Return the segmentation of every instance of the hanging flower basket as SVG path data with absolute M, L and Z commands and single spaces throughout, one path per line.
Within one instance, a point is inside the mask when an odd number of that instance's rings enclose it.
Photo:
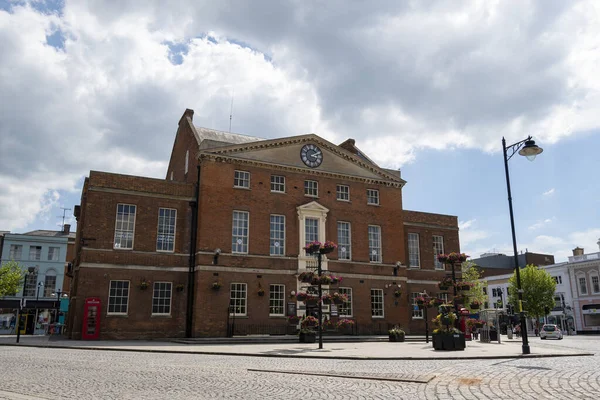
M 147 280 L 142 280 L 140 283 L 139 287 L 141 290 L 145 290 L 150 286 L 150 282 L 146 281 Z
M 475 327 L 478 328 L 482 328 L 484 325 L 485 324 L 481 321 L 476 321 L 474 324 Z
M 336 327 L 339 331 L 340 330 L 351 328 L 355 325 L 355 321 L 350 319 L 341 319 L 336 323 Z
M 445 303 L 444 302 L 442 299 L 437 298 L 433 298 L 430 302 L 430 306 L 434 307 L 438 307 Z
M 478 302 L 474 302 L 470 303 L 470 308 L 473 309 L 479 309 L 480 307 L 480 303 Z
M 176 291 L 180 292 L 184 291 L 184 286 L 183 284 L 179 284 L 177 285 L 176 286 Z
M 257 292 L 258 296 L 262 297 L 263 296 L 265 295 L 265 290 L 263 288 L 259 288 Z
M 221 283 L 219 282 L 213 282 L 211 286 L 212 290 L 219 291 L 221 287 Z
M 440 290 L 447 290 L 454 285 L 453 284 L 452 278 L 448 277 L 444 277 L 438 284 L 438 286 Z
M 304 292 L 298 292 L 296 295 L 296 299 L 301 302 L 305 302 L 308 305 L 312 305 L 316 304 L 319 299 L 318 296 Z
M 313 272 L 307 271 L 299 274 L 298 279 L 301 282 L 308 283 L 312 283 L 313 279 L 318 275 Z
M 331 284 L 338 284 L 342 282 L 343 278 L 338 276 L 335 276 L 331 275 L 332 280 Z
M 313 241 L 307 245 L 303 248 L 307 254 L 316 254 L 314 253 L 327 254 L 333 252 L 337 248 L 337 244 L 331 241 L 327 241 L 323 243 L 317 241 Z
M 423 306 L 427 303 L 427 299 L 424 297 L 420 296 L 415 298 L 415 301 L 418 306 Z
M 348 296 L 345 294 L 341 294 L 337 292 L 335 292 L 332 297 L 333 303 L 337 305 L 341 305 L 348 302 Z
M 333 296 L 331 294 L 327 293 L 325 293 L 321 298 L 323 304 L 332 304 L 333 300 Z
M 401 297 L 402 293 L 400 290 L 396 290 L 395 292 L 394 290 L 394 296 L 397 298 Z
M 300 319 L 300 317 L 296 316 L 289 316 L 288 319 L 288 323 L 293 325 L 297 325 L 299 323 Z

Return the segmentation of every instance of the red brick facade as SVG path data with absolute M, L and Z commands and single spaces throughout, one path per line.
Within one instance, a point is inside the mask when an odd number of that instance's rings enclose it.
M 78 220 L 77 245 L 69 322 L 73 338 L 81 338 L 84 298 L 99 297 L 102 302 L 100 338 L 184 337 L 187 331 L 190 336 L 225 336 L 232 321 L 229 308 L 232 284 L 244 284 L 246 289 L 241 304 L 246 308 L 235 317 L 235 324 L 249 333 L 285 333 L 288 328 L 286 317 L 277 306 L 283 305 L 284 314 L 291 302 L 303 314 L 304 305 L 291 296 L 300 289 L 296 276 L 312 261 L 302 250 L 305 232 L 304 217 L 319 220 L 319 240 L 338 240 L 338 222 L 349 223 L 351 235 L 351 260 L 338 260 L 338 251 L 328 254 L 323 267 L 344 278 L 339 287 L 352 289 L 351 316 L 361 333 L 378 333 L 397 323 L 410 333 L 423 332 L 424 320 L 413 316 L 410 292 L 437 293 L 437 283 L 447 272 L 434 269 L 432 235 L 442 236 L 445 252 L 459 251 L 457 217 L 402 210 L 402 193 L 404 182 L 397 173 L 379 168 L 367 159 L 357 157 L 353 141 L 339 147 L 312 135 L 257 142 L 246 138 L 239 142 L 222 143 L 227 137 L 202 138 L 192 123 L 193 111 L 187 110 L 180 122 L 165 180 L 111 174 L 92 171 L 84 184 Z M 132 249 L 114 249 L 117 204 L 135 205 L 135 226 Z M 157 252 L 157 228 L 159 208 L 177 209 L 174 252 Z M 110 281 L 129 281 L 126 311 L 117 314 L 108 312 Z M 154 282 L 172 282 L 169 315 L 152 315 Z M 233 252 L 233 212 L 248 212 L 247 251 Z M 277 242 L 284 248 L 284 255 L 271 256 L 271 215 L 285 216 L 285 239 Z M 323 164 L 315 168 L 306 167 L 300 161 L 299 149 L 306 144 L 316 144 L 323 153 Z M 419 233 L 420 268 L 408 267 L 408 233 Z M 383 294 L 382 315 L 372 316 L 372 290 Z M 234 187 L 235 170 L 249 173 L 250 181 L 247 188 Z M 285 192 L 271 192 L 272 175 L 285 176 Z M 318 196 L 305 196 L 305 180 L 318 181 Z M 349 201 L 337 200 L 338 184 L 349 187 Z M 367 190 L 378 190 L 379 205 L 367 205 Z M 369 229 L 381 235 L 380 245 L 370 248 Z M 192 310 L 187 307 L 188 279 L 193 279 Z M 271 292 L 271 285 L 285 285 L 282 298 Z M 193 217 L 197 205 L 196 241 L 191 243 L 194 228 Z M 196 248 L 194 267 L 190 270 L 190 251 Z M 379 250 L 380 259 L 370 263 L 370 254 Z M 141 281 L 150 281 L 150 287 L 144 290 L 140 288 Z M 184 172 L 187 152 L 189 173 Z M 219 283 L 221 288 L 214 291 L 212 283 Z M 403 292 L 399 298 L 393 294 L 396 290 Z M 264 289 L 264 296 L 259 296 L 259 289 Z M 332 321 L 339 319 L 328 314 Z

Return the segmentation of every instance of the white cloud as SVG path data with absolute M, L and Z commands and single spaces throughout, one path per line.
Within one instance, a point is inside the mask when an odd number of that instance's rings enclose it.
M 542 220 L 541 220 L 528 227 L 529 230 L 538 230 L 551 223 L 555 220 L 555 217 L 551 217 L 553 218 L 549 218 Z
M 542 194 L 545 196 L 549 196 L 553 194 L 554 194 L 555 190 L 556 189 L 552 188 Z
M 470 255 L 474 258 L 476 258 L 475 254 L 479 254 L 471 249 L 479 241 L 490 237 L 490 233 L 487 231 L 476 229 L 477 225 L 477 220 L 475 219 L 464 221 L 459 221 L 459 238 L 462 251 Z
M 359 147 L 383 167 L 397 168 L 415 159 L 418 150 L 476 148 L 496 152 L 500 135 L 510 142 L 530 131 L 539 141 L 555 142 L 566 136 L 600 127 L 600 80 L 598 76 L 600 25 L 597 20 L 600 6 L 595 1 L 547 2 L 379 2 L 369 6 L 335 0 L 319 7 L 306 2 L 241 2 L 234 7 L 228 2 L 175 0 L 167 6 L 157 0 L 91 1 L 66 1 L 60 12 L 39 12 L 40 2 L 12 2 L 11 12 L 0 11 L 0 94 L 9 100 L 0 107 L 0 224 L 8 230 L 26 226 L 47 208 L 47 193 L 72 190 L 91 169 L 164 177 L 177 122 L 185 108 L 194 108 L 196 124 L 227 131 L 230 100 L 235 93 L 233 131 L 269 138 L 315 132 L 336 143 L 353 136 Z M 461 234 L 463 244 L 475 243 L 489 234 L 466 226 Z M 63 34 L 65 48 L 57 49 L 47 44 L 47 35 Z M 181 46 L 181 65 L 173 65 L 172 44 Z

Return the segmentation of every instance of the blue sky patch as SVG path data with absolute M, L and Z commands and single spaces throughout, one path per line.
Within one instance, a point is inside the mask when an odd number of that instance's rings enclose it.
M 177 43 L 171 42 L 163 42 L 168 46 L 169 50 L 168 56 L 170 61 L 173 65 L 179 65 L 183 63 L 183 57 L 188 54 L 189 48 L 189 42 L 181 42 Z
M 65 37 L 63 33 L 60 29 L 55 30 L 51 35 L 47 35 L 46 38 L 47 43 L 51 46 L 61 50 L 64 50 L 65 41 Z

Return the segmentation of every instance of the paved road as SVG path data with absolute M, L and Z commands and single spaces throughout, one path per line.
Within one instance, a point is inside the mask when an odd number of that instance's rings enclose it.
M 0 347 L 0 399 L 176 399 L 391 399 L 595 399 L 600 398 L 600 337 L 567 337 L 562 341 L 544 341 L 542 346 L 565 346 L 594 353 L 596 356 L 537 359 L 492 360 L 367 361 L 324 359 L 319 360 L 183 354 L 167 354 L 16 347 Z M 268 371 L 297 371 L 296 375 Z M 307 375 L 315 372 L 326 375 L 322 376 Z M 346 377 L 326 376 L 328 374 L 345 375 Z M 414 380 L 418 382 L 404 382 L 396 380 Z

